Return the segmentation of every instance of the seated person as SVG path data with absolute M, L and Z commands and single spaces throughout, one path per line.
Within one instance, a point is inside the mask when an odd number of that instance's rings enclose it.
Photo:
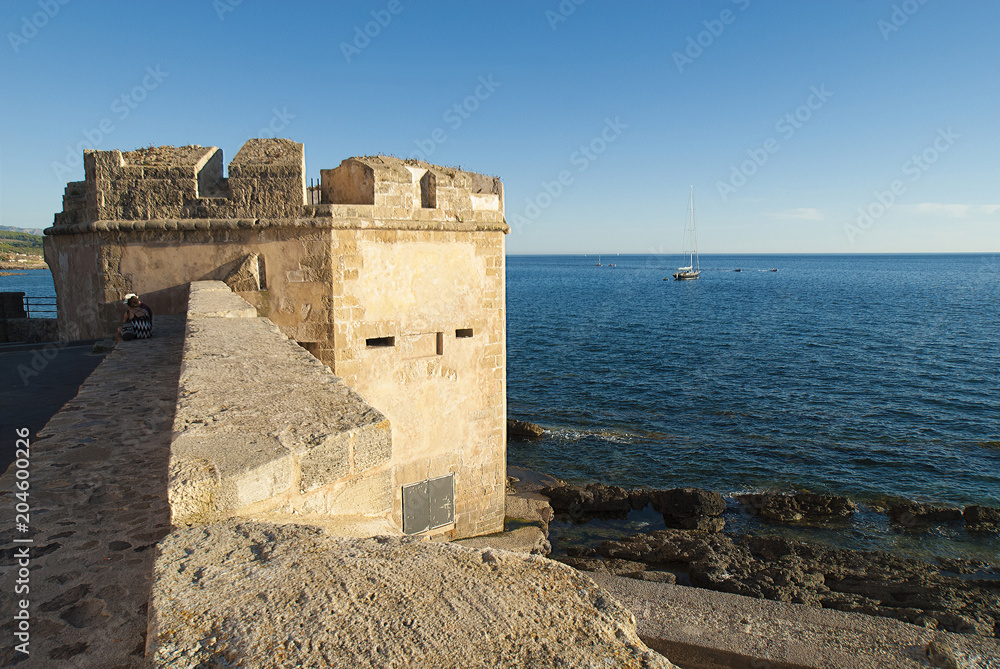
M 116 332 L 116 341 L 151 337 L 152 331 L 152 310 L 139 300 L 138 296 L 130 293 L 126 298 L 126 311 L 123 317 L 122 325 Z

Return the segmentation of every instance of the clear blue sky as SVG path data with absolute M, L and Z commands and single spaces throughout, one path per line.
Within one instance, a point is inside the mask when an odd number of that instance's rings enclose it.
M 1000 252 L 1000 38 L 1000 3 L 986 0 L 691 1 L 505 0 L 496 2 L 185 0 L 157 3 L 92 0 L 5 0 L 0 8 L 2 112 L 0 127 L 0 225 L 49 227 L 66 181 L 82 179 L 81 142 L 107 149 L 166 144 L 220 146 L 228 162 L 247 138 L 273 133 L 305 143 L 308 177 L 353 155 L 392 153 L 498 175 L 505 182 L 509 253 L 675 252 L 680 249 L 689 186 L 694 185 L 701 252 Z

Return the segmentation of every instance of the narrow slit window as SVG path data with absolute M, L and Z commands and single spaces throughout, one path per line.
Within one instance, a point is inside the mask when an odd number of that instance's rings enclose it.
M 443 355 L 444 341 L 444 332 L 436 332 L 436 355 Z
M 436 198 L 436 177 L 434 173 L 428 170 L 419 181 L 421 200 L 421 207 L 433 209 L 437 207 Z
M 455 334 L 456 338 L 470 338 L 474 336 L 474 332 L 473 328 L 464 328 L 460 329 L 456 329 Z
M 386 337 L 366 338 L 366 345 L 368 348 L 391 347 L 395 347 L 395 337 L 393 336 Z

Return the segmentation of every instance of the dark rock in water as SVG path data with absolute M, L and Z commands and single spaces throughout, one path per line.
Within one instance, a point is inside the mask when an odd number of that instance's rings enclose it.
M 625 517 L 630 510 L 643 508 L 649 504 L 651 491 L 643 489 L 627 489 L 617 486 L 594 483 L 583 486 L 561 483 L 542 488 L 538 492 L 550 498 L 550 504 L 555 512 L 570 515 L 576 520 L 584 520 L 591 517 L 606 516 Z
M 965 507 L 963 514 L 966 527 L 971 530 L 985 532 L 1000 532 L 1000 508 L 996 508 L 975 505 Z
M 544 437 L 544 429 L 534 423 L 507 418 L 507 434 L 508 438 L 519 439 L 535 439 Z
M 893 523 L 907 527 L 929 526 L 943 523 L 961 521 L 963 516 L 961 509 L 939 507 L 909 501 L 898 504 L 890 505 L 886 512 Z
M 653 491 L 639 488 L 629 490 L 629 497 L 632 510 L 641 510 L 651 503 Z
M 726 523 L 719 517 L 727 507 L 720 493 L 693 488 L 677 488 L 669 490 L 655 491 L 651 493 L 651 502 L 654 509 L 662 514 L 666 527 L 713 532 L 721 531 Z
M 597 550 L 591 547 L 581 546 L 567 546 L 566 551 L 568 557 L 593 558 L 597 557 Z
M 993 565 L 941 565 L 950 572 L 957 566 L 983 576 L 979 579 L 953 575 L 932 564 L 879 552 L 851 551 L 780 538 L 746 536 L 738 537 L 675 529 L 669 529 L 601 543 L 597 552 L 609 559 L 664 565 L 687 572 L 691 585 L 724 592 L 889 617 L 916 624 L 966 634 L 1000 638 L 1000 590 L 997 586 L 1000 569 Z
M 818 521 L 850 516 L 856 508 L 855 503 L 846 497 L 808 493 L 800 493 L 789 495 L 778 493 L 756 493 L 736 496 L 736 499 L 761 519 L 774 522 Z
M 583 487 L 568 485 L 563 485 L 543 488 L 540 493 L 550 498 L 550 503 L 554 511 L 579 516 L 608 515 L 606 514 L 625 515 L 632 508 L 630 492 L 624 488 L 597 483 L 593 483 Z

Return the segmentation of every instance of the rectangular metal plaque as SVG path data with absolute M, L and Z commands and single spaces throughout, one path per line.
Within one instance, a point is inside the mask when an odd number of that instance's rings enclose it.
M 428 530 L 430 526 L 430 515 L 428 485 L 428 480 L 419 483 L 403 486 L 402 490 L 403 516 L 403 528 L 404 534 L 416 534 Z
M 403 530 L 405 534 L 416 534 L 447 525 L 454 522 L 454 473 L 449 475 L 404 486 L 402 490 L 403 514 Z
M 437 528 L 454 522 L 454 473 L 450 475 L 429 480 L 430 514 L 430 529 Z

